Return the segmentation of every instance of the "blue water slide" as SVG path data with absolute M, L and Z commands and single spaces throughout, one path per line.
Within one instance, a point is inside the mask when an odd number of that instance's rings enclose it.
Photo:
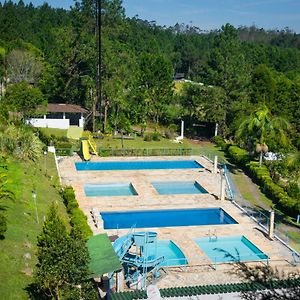
M 132 234 L 128 234 L 119 238 L 113 243 L 113 247 L 115 252 L 118 256 L 121 261 L 125 255 L 129 250 L 133 244 L 134 240 L 133 241 L 133 236 Z

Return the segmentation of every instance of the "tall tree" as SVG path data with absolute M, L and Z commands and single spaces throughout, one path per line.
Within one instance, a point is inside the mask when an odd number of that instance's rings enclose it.
M 259 158 L 260 165 L 262 164 L 263 152 L 267 152 L 268 148 L 267 144 L 271 146 L 276 149 L 276 146 L 287 146 L 289 141 L 288 142 L 287 131 L 290 126 L 288 122 L 283 118 L 277 116 L 273 116 L 267 106 L 263 105 L 257 109 L 241 123 L 236 133 L 236 137 L 241 140 L 243 140 L 246 145 L 256 145 L 256 150 L 260 155 L 260 160 Z
M 2 104 L 10 111 L 15 112 L 22 113 L 22 117 L 25 118 L 35 113 L 38 106 L 41 105 L 46 105 L 43 94 L 39 89 L 35 87 L 31 87 L 25 82 L 21 82 L 9 86 L 7 90 L 4 98 Z
M 170 63 L 167 59 L 160 55 L 150 54 L 146 54 L 141 57 L 140 64 L 140 68 L 138 76 L 138 83 L 143 94 L 144 101 L 145 107 L 146 105 L 147 116 L 150 117 L 157 123 L 163 114 L 166 104 L 170 99 L 173 95 L 172 67 Z
M 89 257 L 87 248 L 80 232 L 73 233 L 69 234 L 64 223 L 58 214 L 57 208 L 53 203 L 50 208 L 43 226 L 42 232 L 38 237 L 38 251 L 37 255 L 38 261 L 36 270 L 34 276 L 35 281 L 38 291 L 41 295 L 56 299 L 97 299 L 93 295 L 87 280 L 88 274 L 88 266 Z
M 42 72 L 43 66 L 41 61 L 32 53 L 28 51 L 22 50 L 13 50 L 7 54 L 6 59 L 7 76 L 10 83 L 19 83 L 23 81 L 27 82 L 31 84 L 37 84 Z

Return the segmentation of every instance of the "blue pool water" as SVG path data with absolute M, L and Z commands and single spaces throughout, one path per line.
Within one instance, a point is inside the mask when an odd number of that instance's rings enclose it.
M 265 254 L 244 236 L 235 236 L 233 237 L 218 237 L 217 239 L 213 238 L 201 238 L 195 239 L 195 241 L 202 251 L 209 257 L 212 262 L 216 263 L 220 263 L 236 261 L 252 261 L 263 260 L 269 257 Z
M 180 249 L 175 243 L 170 240 L 157 240 L 159 241 L 149 244 L 147 244 L 147 255 L 152 255 L 156 257 L 159 257 L 164 256 L 164 260 L 161 266 L 174 266 L 185 265 L 188 263 L 186 258 L 182 251 Z
M 165 227 L 187 226 L 208 225 L 237 224 L 237 222 L 221 208 L 208 208 L 206 209 L 181 209 L 159 210 L 136 211 L 114 212 L 102 212 L 100 214 L 104 222 L 104 229 L 112 229 L 133 228 L 131 227 L 140 228 Z
M 207 193 L 207 191 L 197 182 L 196 181 L 192 182 L 183 182 L 177 181 L 175 182 L 153 182 L 151 183 L 158 193 L 163 195 L 172 194 L 198 194 Z
M 89 197 L 98 196 L 122 196 L 137 195 L 137 193 L 131 183 L 108 183 L 106 184 L 88 184 L 84 185 L 84 187 L 85 195 Z
M 77 171 L 85 171 L 89 170 L 89 171 L 112 170 L 134 170 L 157 169 L 178 169 L 199 168 L 203 168 L 203 166 L 197 162 L 193 160 L 164 160 L 160 161 L 130 161 L 124 162 L 126 161 L 102 162 L 76 162 L 75 165 Z

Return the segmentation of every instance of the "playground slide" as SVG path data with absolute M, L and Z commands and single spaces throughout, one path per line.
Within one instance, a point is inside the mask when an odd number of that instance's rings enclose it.
M 92 153 L 96 155 L 97 155 L 96 143 L 95 142 L 92 136 L 90 135 L 89 134 L 88 142 L 93 152 Z
M 89 161 L 91 159 L 91 155 L 89 151 L 89 145 L 87 140 L 83 140 L 81 141 L 82 153 L 84 160 Z
M 133 238 L 132 234 L 128 234 L 119 238 L 113 243 L 113 247 L 115 252 L 118 256 L 121 261 L 125 255 L 129 250 L 133 244 Z

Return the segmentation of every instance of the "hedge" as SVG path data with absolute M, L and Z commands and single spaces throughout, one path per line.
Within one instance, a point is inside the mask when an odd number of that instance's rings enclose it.
M 87 223 L 87 218 L 79 207 L 78 203 L 76 199 L 74 190 L 73 188 L 69 186 L 70 187 L 65 187 L 61 192 L 62 197 L 68 213 L 70 217 L 70 221 L 71 225 L 74 229 L 78 230 L 87 238 L 93 235 L 92 231 Z
M 226 143 L 226 142 L 222 137 L 218 136 L 214 136 L 212 139 L 212 141 L 224 151 L 226 151 L 229 147 L 232 144 Z
M 288 215 L 293 216 L 300 213 L 300 207 L 297 200 L 289 196 L 284 189 L 272 181 L 272 179 L 270 176 L 268 168 L 264 165 L 260 166 L 258 161 L 252 161 L 248 153 L 245 149 L 240 148 L 237 146 L 233 145 L 228 147 L 227 152 L 231 159 L 238 165 L 243 168 L 246 173 L 260 186 L 262 191 L 278 206 L 278 208 Z

